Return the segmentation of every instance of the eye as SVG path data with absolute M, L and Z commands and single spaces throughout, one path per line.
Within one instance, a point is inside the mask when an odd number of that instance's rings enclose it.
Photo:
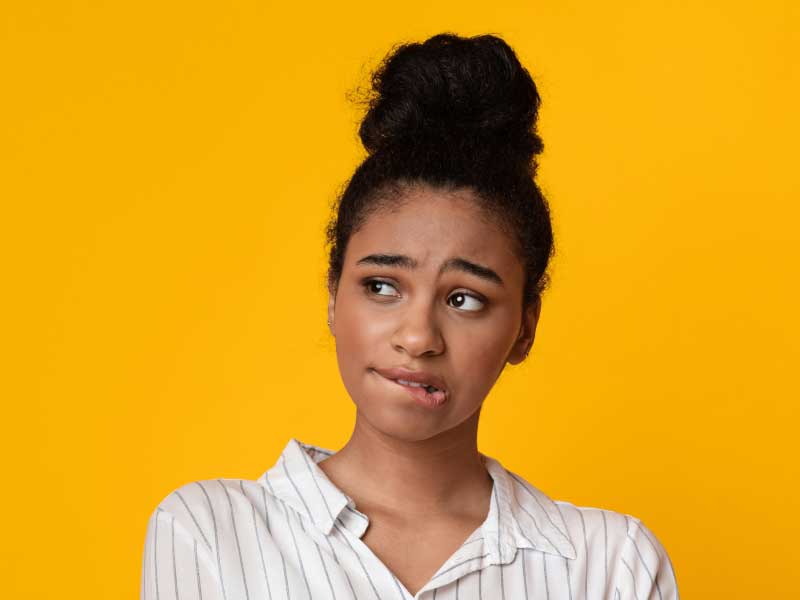
M 364 282 L 363 285 L 368 293 L 375 295 L 384 296 L 393 296 L 397 294 L 390 294 L 380 293 L 387 289 L 387 288 L 396 290 L 393 285 L 389 283 L 384 281 L 371 279 Z
M 450 296 L 449 300 L 453 300 L 453 306 L 458 309 L 465 312 L 476 312 L 482 309 L 485 305 L 485 301 L 472 294 L 464 292 L 458 292 Z M 393 297 L 398 297 L 399 295 L 394 285 L 385 281 L 373 279 L 367 279 L 362 284 L 367 294 L 376 296 Z M 389 290 L 395 290 L 394 294 Z
M 456 308 L 470 312 L 475 312 L 481 309 L 485 303 L 480 299 L 473 295 L 462 292 L 458 292 L 449 297 L 457 303 Z M 465 304 L 467 307 L 472 306 L 475 308 L 464 308 Z

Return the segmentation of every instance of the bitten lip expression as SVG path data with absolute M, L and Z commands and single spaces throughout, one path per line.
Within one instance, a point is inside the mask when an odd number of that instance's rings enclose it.
M 389 368 L 385 369 L 373 368 L 377 373 L 384 377 L 395 381 L 400 380 L 422 384 L 426 386 L 433 386 L 438 390 L 446 393 L 447 391 L 444 380 L 440 377 L 434 374 L 422 371 L 412 371 L 399 367 L 394 368 Z

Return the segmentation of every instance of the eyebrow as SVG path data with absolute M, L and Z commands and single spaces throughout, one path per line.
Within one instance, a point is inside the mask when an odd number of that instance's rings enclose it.
M 503 280 L 495 271 L 488 267 L 480 265 L 460 257 L 452 257 L 446 261 L 439 270 L 439 274 L 452 270 L 464 272 L 500 286 L 504 286 Z M 418 265 L 416 260 L 406 255 L 390 254 L 370 254 L 358 260 L 355 264 L 360 265 L 394 266 L 409 269 L 415 269 Z

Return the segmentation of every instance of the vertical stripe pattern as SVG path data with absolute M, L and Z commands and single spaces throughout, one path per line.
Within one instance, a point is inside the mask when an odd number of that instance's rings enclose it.
M 334 452 L 291 438 L 273 467 L 256 480 L 219 478 L 188 483 L 169 493 L 157 506 L 147 523 L 142 556 L 140 600 L 434 600 L 679 600 L 673 566 L 661 542 L 648 527 L 633 515 L 553 500 L 523 478 L 507 470 L 495 459 L 483 457 L 494 484 L 487 518 L 436 571 L 422 588 L 412 591 L 361 541 L 370 520 L 325 474 L 317 464 Z

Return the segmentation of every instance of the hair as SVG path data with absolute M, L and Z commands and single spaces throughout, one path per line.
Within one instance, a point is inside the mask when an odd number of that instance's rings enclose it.
M 522 298 L 523 310 L 540 297 L 550 280 L 546 267 L 554 252 L 553 235 L 548 205 L 535 180 L 537 165 L 535 158 L 544 148 L 536 129 L 540 98 L 532 77 L 520 63 L 513 49 L 502 39 L 490 34 L 464 38 L 451 33 L 441 33 L 421 42 L 395 46 L 371 75 L 371 88 L 362 102 L 369 106 L 357 132 L 368 154 L 357 168 L 332 205 L 332 215 L 326 229 L 326 245 L 330 245 L 327 283 L 333 293 L 338 289 L 348 242 L 371 214 L 403 201 L 403 193 L 414 186 L 425 185 L 448 192 L 468 187 L 482 210 L 509 235 L 526 272 Z

